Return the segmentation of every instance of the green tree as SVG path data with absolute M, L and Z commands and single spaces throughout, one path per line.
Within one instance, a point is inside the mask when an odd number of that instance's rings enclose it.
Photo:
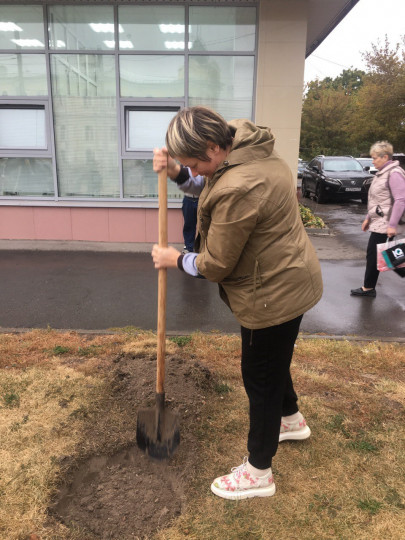
M 355 69 L 347 69 L 342 71 L 341 75 L 330 81 L 333 88 L 338 89 L 344 89 L 345 93 L 351 95 L 355 93 L 362 87 L 364 80 L 365 72 L 361 70 Z
M 369 146 L 378 140 L 388 140 L 393 144 L 396 151 L 405 152 L 405 35 L 401 43 L 397 43 L 392 49 L 386 36 L 384 45 L 372 45 L 372 50 L 363 55 L 367 63 L 368 69 L 363 85 L 356 96 L 354 109 L 352 142 L 364 152 L 368 152 Z
M 354 155 L 367 154 L 371 145 L 378 140 L 390 140 L 396 152 L 405 152 L 405 37 L 392 48 L 386 36 L 384 44 L 373 44 L 371 50 L 363 55 L 367 65 L 366 73 L 358 69 L 343 70 L 340 76 L 333 79 L 329 77 L 322 80 L 311 81 L 307 86 L 303 102 L 300 147 L 301 158 L 310 159 L 318 154 L 333 155 Z
M 309 83 L 303 104 L 301 127 L 301 137 L 300 142 L 301 156 L 305 159 L 310 159 L 316 154 L 332 155 L 351 154 L 353 147 L 350 134 L 350 124 L 353 112 L 353 96 L 363 84 L 364 72 L 357 70 L 344 70 L 340 76 L 335 79 L 327 78 L 321 81 L 316 80 Z

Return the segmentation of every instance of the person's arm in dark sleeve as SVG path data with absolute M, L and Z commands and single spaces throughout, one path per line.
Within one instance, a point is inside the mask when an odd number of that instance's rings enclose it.
M 182 191 L 190 195 L 199 196 L 204 186 L 204 177 L 199 175 L 195 177 L 192 176 L 189 168 L 180 165 L 180 171 L 177 177 L 172 179 L 178 186 Z

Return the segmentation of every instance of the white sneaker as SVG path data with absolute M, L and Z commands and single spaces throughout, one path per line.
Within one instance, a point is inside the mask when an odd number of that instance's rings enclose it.
M 311 433 L 309 426 L 307 426 L 305 418 L 301 414 L 301 419 L 299 419 L 295 422 L 291 423 L 287 422 L 282 417 L 280 429 L 279 442 L 286 440 L 304 440 L 310 437 Z
M 214 494 L 223 498 L 233 500 L 237 500 L 255 497 L 265 497 L 274 495 L 276 490 L 271 469 L 268 473 L 261 477 L 253 476 L 247 469 L 247 463 L 248 459 L 246 456 L 241 465 L 232 469 L 230 474 L 216 478 L 212 484 L 211 489 Z

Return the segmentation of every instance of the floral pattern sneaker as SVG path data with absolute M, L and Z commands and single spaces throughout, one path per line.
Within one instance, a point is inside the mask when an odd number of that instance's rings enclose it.
M 302 418 L 293 423 L 286 423 L 282 417 L 279 438 L 279 442 L 286 440 L 304 440 L 310 437 L 311 433 L 309 426 L 307 426 L 305 418 L 302 415 Z
M 223 498 L 233 500 L 237 500 L 255 497 L 266 497 L 274 495 L 276 490 L 271 469 L 266 475 L 259 477 L 252 475 L 247 469 L 247 463 L 248 459 L 246 456 L 241 465 L 232 469 L 230 474 L 216 478 L 212 484 L 211 489 L 214 494 Z

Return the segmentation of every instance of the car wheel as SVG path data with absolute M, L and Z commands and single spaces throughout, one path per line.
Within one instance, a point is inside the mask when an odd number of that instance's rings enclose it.
M 327 199 L 323 192 L 322 192 L 320 184 L 318 182 L 316 189 L 316 199 L 319 204 L 322 204 L 326 202 L 327 200 Z
M 307 188 L 305 180 L 303 178 L 302 182 L 301 187 L 302 196 L 305 198 L 309 198 L 310 196 L 309 192 Z

